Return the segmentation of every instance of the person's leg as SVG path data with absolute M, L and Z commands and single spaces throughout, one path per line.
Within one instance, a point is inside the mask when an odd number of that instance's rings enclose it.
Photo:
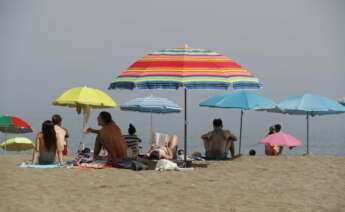
M 100 136 L 101 135 L 97 135 L 96 140 L 95 138 L 94 153 L 94 158 L 95 160 L 99 159 L 99 154 L 103 145 L 102 144 L 103 142 Z
M 168 143 L 168 147 L 174 156 L 176 156 L 176 153 L 179 141 L 178 143 L 178 136 L 174 135 L 170 138 L 170 139 Z
M 233 146 L 235 146 L 233 141 L 228 142 L 230 143 L 230 147 L 229 148 L 231 155 L 232 158 L 236 157 L 235 156 L 235 147 Z

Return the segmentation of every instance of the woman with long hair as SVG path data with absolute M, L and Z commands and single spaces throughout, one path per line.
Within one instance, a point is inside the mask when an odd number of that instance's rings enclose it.
M 49 164 L 54 163 L 56 159 L 56 155 L 58 156 L 58 160 L 60 165 L 64 164 L 63 163 L 63 159 L 62 153 L 63 149 L 59 148 L 58 141 L 54 127 L 54 123 L 52 121 L 48 120 L 43 122 L 42 127 L 42 131 L 38 133 L 36 139 L 35 148 L 33 152 L 32 163 L 33 164 L 37 163 L 37 158 L 39 164 Z

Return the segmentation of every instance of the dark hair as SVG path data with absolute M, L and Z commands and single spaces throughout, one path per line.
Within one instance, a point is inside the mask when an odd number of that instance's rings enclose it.
M 255 156 L 256 155 L 256 151 L 253 149 L 252 148 L 249 152 L 250 157 L 251 156 Z
M 282 128 L 280 124 L 276 124 L 275 126 L 274 124 L 274 127 L 276 131 L 276 132 L 280 132 L 281 128 Z
M 48 120 L 47 120 L 43 122 L 42 127 L 42 131 L 44 140 L 44 144 L 47 150 L 49 151 L 53 148 L 56 148 L 57 139 L 56 137 L 56 133 L 54 127 L 54 123 L 52 121 Z
M 133 126 L 135 125 L 129 124 L 128 132 L 131 136 L 132 135 L 136 133 L 136 128 Z
M 178 151 L 178 155 L 182 155 L 184 152 L 184 150 L 183 149 L 179 149 Z
M 112 122 L 113 122 L 112 118 L 110 113 L 105 111 L 101 111 L 103 112 L 100 112 L 99 117 L 107 124 L 111 123 Z
M 55 124 L 60 124 L 62 121 L 62 119 L 60 115 L 58 114 L 54 114 L 52 117 L 52 122 Z
M 213 122 L 213 126 L 216 127 L 222 127 L 223 126 L 222 121 L 221 119 L 214 119 Z
M 159 151 L 152 151 L 150 154 L 149 159 L 154 160 L 159 160 L 160 159 L 159 155 L 160 157 Z
M 268 135 L 274 134 L 275 132 L 275 128 L 276 127 L 272 126 L 269 128 L 269 132 Z

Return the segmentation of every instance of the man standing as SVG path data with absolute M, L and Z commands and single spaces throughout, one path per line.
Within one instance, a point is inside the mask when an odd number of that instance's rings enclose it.
M 88 128 L 84 130 L 84 133 L 93 133 L 97 134 L 94 149 L 94 160 L 98 160 L 102 158 L 99 155 L 101 148 L 103 147 L 107 150 L 108 154 L 107 161 L 109 164 L 114 165 L 118 161 L 122 159 L 127 157 L 127 145 L 124 140 L 119 127 L 115 123 L 112 119 L 111 114 L 107 112 L 103 111 L 99 115 L 97 119 L 98 120 L 98 124 L 102 128 L 99 130 Z
M 214 119 L 213 122 L 213 131 L 211 131 L 205 134 L 201 137 L 204 143 L 204 145 L 206 153 L 206 159 L 213 159 L 220 160 L 227 159 L 227 155 L 229 150 L 230 150 L 231 156 L 233 159 L 235 155 L 234 148 L 234 141 L 238 140 L 237 139 L 229 130 L 223 130 L 223 126 L 222 121 L 221 119 Z

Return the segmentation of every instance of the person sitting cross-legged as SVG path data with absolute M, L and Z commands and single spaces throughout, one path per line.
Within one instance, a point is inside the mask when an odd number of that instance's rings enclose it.
M 227 159 L 228 152 L 230 149 L 231 157 L 233 158 L 235 157 L 234 144 L 234 142 L 238 139 L 228 130 L 223 130 L 223 126 L 222 121 L 221 119 L 214 119 L 213 122 L 213 131 L 211 131 L 201 136 L 202 139 L 204 144 L 205 150 L 206 159 L 211 160 L 222 160 Z

